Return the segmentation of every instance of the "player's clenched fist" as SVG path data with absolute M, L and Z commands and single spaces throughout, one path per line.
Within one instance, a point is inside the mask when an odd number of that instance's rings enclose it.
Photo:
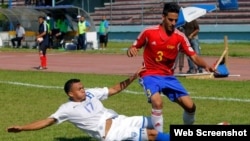
M 127 56 L 130 57 L 136 56 L 138 52 L 138 49 L 134 47 L 129 47 L 131 48 L 128 48 L 127 52 Z

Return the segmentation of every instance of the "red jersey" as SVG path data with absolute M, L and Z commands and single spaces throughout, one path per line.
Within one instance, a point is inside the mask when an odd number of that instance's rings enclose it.
M 181 50 L 183 52 L 188 56 L 191 56 L 195 54 L 195 52 L 190 45 L 190 44 L 186 36 L 181 32 L 177 29 L 176 28 L 172 35 L 167 35 L 165 31 L 161 26 L 162 25 L 158 25 L 156 26 L 152 26 L 144 29 L 139 35 L 137 39 L 133 44 L 132 47 L 136 47 L 138 49 L 144 47 L 143 57 L 145 66 L 147 70 L 141 73 L 141 77 L 148 75 L 173 75 L 174 72 L 173 67 L 179 51 Z

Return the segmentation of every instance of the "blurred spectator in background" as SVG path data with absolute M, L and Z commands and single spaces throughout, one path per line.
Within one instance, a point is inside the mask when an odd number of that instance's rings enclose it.
M 61 18 L 57 19 L 56 24 L 57 30 L 58 28 L 58 33 L 55 34 L 56 37 L 60 44 L 61 45 L 62 45 L 64 41 L 64 37 L 65 35 L 68 31 L 68 25 L 69 25 L 68 21 L 66 17 L 59 17 Z
M 89 31 L 91 25 L 90 24 L 88 21 L 86 21 L 84 16 L 80 16 L 78 23 L 78 47 L 76 48 L 81 49 L 85 51 L 87 47 L 86 40 L 86 32 Z
M 43 0 L 36 0 L 36 6 L 44 6 L 45 4 Z
M 178 54 L 178 58 L 176 59 L 174 68 L 175 70 L 178 65 L 179 68 L 179 73 L 182 74 L 183 72 L 184 65 L 184 61 L 185 55 L 181 49 L 183 47 L 180 47 L 179 50 Z M 179 29 L 179 30 L 184 33 L 184 28 L 182 26 L 177 28 Z
M 21 25 L 20 23 L 17 23 L 16 28 L 16 37 L 12 38 L 11 40 L 13 48 L 19 48 L 21 45 L 21 41 L 25 39 L 25 30 Z M 16 43 L 17 41 L 17 47 L 16 45 L 15 41 Z
M 52 6 L 52 1 L 54 0 L 44 0 L 45 6 Z
M 25 5 L 31 5 L 31 0 L 25 0 Z
M 108 38 L 108 33 L 109 23 L 106 19 L 106 16 L 104 15 L 103 14 L 102 19 L 99 26 L 99 35 L 100 49 L 105 49 L 107 48 Z
M 52 16 L 50 15 L 52 14 L 48 14 L 46 18 L 46 21 L 48 25 L 49 40 L 49 48 L 53 47 L 53 39 L 54 33 L 53 35 L 54 27 L 54 20 Z
M 200 49 L 198 37 L 199 27 L 198 22 L 196 20 L 192 20 L 194 21 L 188 22 L 183 26 L 185 34 L 189 40 L 189 41 L 191 45 L 191 46 L 196 53 L 196 54 L 200 55 L 201 54 Z M 188 57 L 188 61 L 189 69 L 187 72 L 188 73 L 198 73 L 196 72 L 202 73 L 203 71 L 202 72 L 202 67 L 198 66 L 195 65 L 192 60 Z

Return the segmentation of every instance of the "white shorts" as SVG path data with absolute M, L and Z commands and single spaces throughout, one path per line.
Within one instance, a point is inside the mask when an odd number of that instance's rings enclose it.
M 135 141 L 139 141 L 140 137 L 140 129 L 143 128 L 144 121 L 144 117 L 142 116 L 135 116 L 129 117 L 121 115 L 120 115 L 114 119 L 112 119 L 112 124 L 110 129 L 105 139 L 105 141 L 119 141 L 124 140 Z

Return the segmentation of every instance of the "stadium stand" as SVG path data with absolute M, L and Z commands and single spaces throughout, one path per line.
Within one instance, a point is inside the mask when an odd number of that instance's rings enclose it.
M 15 8 L 13 7 L 28 6 L 46 6 L 51 5 L 52 1 L 53 0 L 2 0 L 1 2 L 2 6 L 4 5 L 8 6 L 11 2 L 11 7 L 12 7 Z M 61 1 L 57 0 L 55 2 L 57 3 Z
M 111 25 L 151 25 L 158 24 L 161 20 L 161 15 L 163 3 L 170 0 L 115 0 L 112 3 L 108 2 L 104 3 L 104 7 L 95 7 L 93 12 L 88 13 L 92 18 L 94 22 L 95 26 L 99 26 L 99 23 L 102 18 L 102 15 L 106 15 Z M 199 24 L 250 24 L 250 0 L 236 0 L 238 4 L 238 9 L 226 9 L 222 10 L 219 8 L 219 2 L 224 0 L 172 0 L 174 1 L 178 1 L 181 7 L 183 7 L 198 3 L 215 4 L 218 6 L 217 10 L 213 11 L 198 19 Z M 17 7 L 25 5 L 25 0 L 12 0 L 12 7 Z M 9 0 L 2 1 L 6 4 L 8 4 Z M 36 3 L 31 3 L 34 4 Z
M 103 7 L 96 7 L 94 12 L 89 14 L 94 21 L 95 25 L 98 26 L 101 19 L 102 15 L 106 15 L 109 20 L 111 25 L 152 25 L 157 24 L 161 21 L 161 17 L 162 7 L 165 0 L 117 0 L 112 3 L 105 3 Z M 250 1 L 246 0 L 237 0 L 238 8 L 236 9 L 227 9 L 221 10 L 219 7 L 219 1 L 215 0 L 205 0 L 201 1 L 193 0 L 179 2 L 180 6 L 185 7 L 194 4 L 199 4 L 203 3 L 210 4 L 216 4 L 218 9 L 198 19 L 199 24 L 250 24 Z
M 95 7 L 94 12 L 89 13 L 93 20 L 96 26 L 99 26 L 99 23 L 102 18 L 102 15 L 106 15 L 111 25 L 151 25 L 158 24 L 161 20 L 161 15 L 163 3 L 170 0 L 112 0 L 115 1 L 111 3 L 109 2 L 104 3 L 104 7 Z M 250 0 L 230 0 L 233 1 L 237 1 L 238 5 L 238 9 L 227 9 L 221 10 L 219 7 L 219 2 L 224 0 L 172 0 L 174 1 L 178 1 L 181 7 L 183 7 L 198 3 L 215 4 L 218 6 L 217 10 L 210 13 L 198 19 L 199 24 L 250 24 Z M 26 6 L 25 0 L 12 0 L 12 7 Z M 3 0 L 4 4 L 8 4 L 9 0 Z M 31 5 L 35 5 L 35 1 L 31 0 Z
M 25 0 L 20 0 L 22 1 L 18 0 L 20 1 L 16 0 L 13 0 L 11 1 L 12 3 L 11 7 L 24 6 L 25 4 Z M 4 5 L 7 6 L 9 5 L 10 0 L 2 0 L 1 2 L 1 6 L 4 7 Z

